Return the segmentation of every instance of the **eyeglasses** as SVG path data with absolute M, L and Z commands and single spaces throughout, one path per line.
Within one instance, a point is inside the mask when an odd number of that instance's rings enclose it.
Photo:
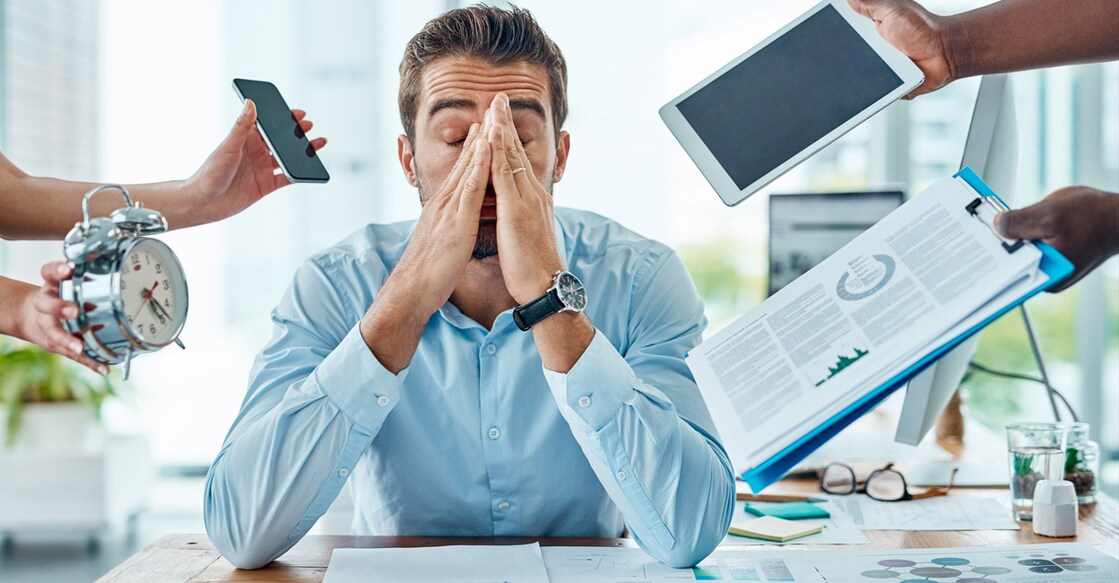
M 892 462 L 872 472 L 864 482 L 857 481 L 854 469 L 846 464 L 832 463 L 825 468 L 820 480 L 820 489 L 826 493 L 838 495 L 847 495 L 855 493 L 864 493 L 876 500 L 888 502 L 915 500 L 947 495 L 953 484 L 958 468 L 954 468 L 947 487 L 935 487 L 914 495 L 910 492 L 904 477 L 900 472 L 894 469 Z

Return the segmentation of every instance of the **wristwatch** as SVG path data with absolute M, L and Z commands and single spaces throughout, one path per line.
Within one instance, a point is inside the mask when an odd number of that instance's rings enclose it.
M 561 270 L 554 274 L 552 286 L 539 298 L 513 310 L 513 320 L 521 331 L 528 331 L 534 325 L 552 315 L 563 311 L 584 312 L 587 303 L 586 292 L 581 281 L 571 272 Z

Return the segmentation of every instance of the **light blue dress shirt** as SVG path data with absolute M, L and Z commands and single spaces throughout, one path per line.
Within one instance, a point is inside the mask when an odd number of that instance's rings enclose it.
M 544 370 L 532 334 L 518 330 L 507 310 L 486 330 L 448 302 L 429 320 L 409 367 L 395 375 L 384 368 L 366 345 L 356 326 L 407 246 L 415 222 L 368 226 L 302 265 L 273 315 L 275 334 L 256 359 L 244 403 L 207 477 L 204 521 L 212 542 L 235 566 L 252 569 L 268 564 L 295 544 L 328 508 L 347 480 L 352 480 L 355 534 L 455 536 L 621 536 L 625 527 L 650 555 L 671 566 L 692 566 L 710 553 L 726 534 L 733 510 L 736 489 L 731 466 L 683 355 L 698 343 L 706 323 L 702 304 L 680 259 L 669 249 L 590 212 L 556 209 L 556 229 L 560 255 L 588 289 L 587 313 L 597 332 L 589 347 L 567 375 Z

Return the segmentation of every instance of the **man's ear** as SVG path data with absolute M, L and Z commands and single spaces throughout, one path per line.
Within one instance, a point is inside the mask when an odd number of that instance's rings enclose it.
M 398 135 L 398 158 L 405 176 L 410 185 L 417 188 L 419 185 L 416 171 L 414 155 L 410 141 L 406 135 Z
M 558 183 L 563 177 L 570 148 L 570 134 L 565 131 L 561 131 L 557 141 L 556 156 L 556 162 L 554 171 L 553 182 Z

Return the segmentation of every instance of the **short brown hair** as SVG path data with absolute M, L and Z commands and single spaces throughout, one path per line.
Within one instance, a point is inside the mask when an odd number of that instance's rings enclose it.
M 508 10 L 484 4 L 451 10 L 430 21 L 408 42 L 400 67 L 400 82 L 398 100 L 402 123 L 408 139 L 414 142 L 415 125 L 421 76 L 425 65 L 444 57 L 477 57 L 496 66 L 522 61 L 539 65 L 545 69 L 550 85 L 553 119 L 557 136 L 565 120 L 568 111 L 566 94 L 567 72 L 565 60 L 557 45 L 549 38 L 529 11 L 512 5 Z

